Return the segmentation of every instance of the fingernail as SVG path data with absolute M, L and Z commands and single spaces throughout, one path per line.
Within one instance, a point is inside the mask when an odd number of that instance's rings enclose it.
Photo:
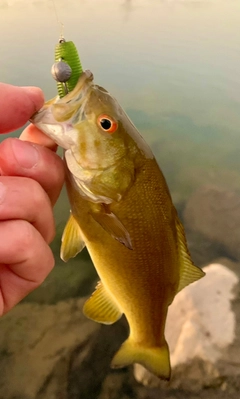
M 6 193 L 6 189 L 5 185 L 1 182 L 0 183 L 0 203 L 1 205 L 4 201 Z
M 22 141 L 18 139 L 13 139 L 12 142 L 12 148 L 15 158 L 19 165 L 23 168 L 30 169 L 34 167 L 38 162 L 39 158 L 39 154 L 35 146 L 27 142 Z
M 31 86 L 23 86 L 22 88 L 28 96 L 31 101 L 33 102 L 35 109 L 35 111 L 37 111 L 43 106 L 44 102 L 44 95 L 41 89 L 37 87 Z

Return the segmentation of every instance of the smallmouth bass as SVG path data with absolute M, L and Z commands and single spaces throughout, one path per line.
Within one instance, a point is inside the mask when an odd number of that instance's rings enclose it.
M 86 316 L 100 323 L 111 324 L 117 321 L 124 312 L 129 325 L 129 337 L 122 345 L 112 361 L 112 367 L 123 367 L 136 362 L 141 364 L 160 378 L 169 380 L 171 372 L 168 346 L 164 334 L 165 324 L 168 308 L 175 296 L 182 288 L 204 276 L 204 272 L 193 264 L 188 250 L 183 227 L 179 219 L 163 175 L 150 149 L 118 103 L 107 91 L 93 82 L 93 75 L 89 70 L 81 74 L 75 89 L 61 99 L 57 98 L 49 101 L 31 120 L 38 128 L 50 137 L 65 150 L 64 157 L 66 168 L 66 184 L 71 207 L 70 217 L 63 233 L 61 252 L 61 256 L 64 261 L 77 255 L 86 245 L 100 279 L 95 291 L 85 304 L 83 311 Z

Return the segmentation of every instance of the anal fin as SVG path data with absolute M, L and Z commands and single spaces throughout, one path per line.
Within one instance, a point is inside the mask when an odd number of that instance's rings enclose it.
M 96 288 L 96 290 L 92 295 L 85 303 L 83 309 L 83 313 L 89 318 L 97 322 L 105 324 L 112 324 L 118 320 L 122 315 L 122 313 L 116 304 L 108 293 L 105 288 L 101 282 L 99 282 Z
M 62 242 L 61 246 L 60 255 L 61 259 L 66 262 L 71 258 L 75 257 L 85 246 L 84 239 L 83 241 L 81 230 L 77 222 L 71 213 L 64 230 L 62 237 Z

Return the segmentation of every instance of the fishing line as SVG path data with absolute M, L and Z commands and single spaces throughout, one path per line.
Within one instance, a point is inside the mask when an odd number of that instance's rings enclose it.
M 72 41 L 66 41 L 63 33 L 64 29 L 64 25 L 59 19 L 56 7 L 55 1 L 51 0 L 54 10 L 55 15 L 58 23 L 61 27 L 60 36 L 58 43 L 55 47 L 55 62 L 52 67 L 51 72 L 52 76 L 57 82 L 58 95 L 61 98 L 70 92 L 76 85 L 80 75 L 83 71 L 82 67 L 76 47 Z
M 57 22 L 60 26 L 61 28 L 60 33 L 60 37 L 59 41 L 60 40 L 64 38 L 64 25 L 60 20 L 58 16 L 57 10 L 56 8 L 55 1 L 53 0 L 51 0 L 53 5 L 54 11 L 56 18 Z

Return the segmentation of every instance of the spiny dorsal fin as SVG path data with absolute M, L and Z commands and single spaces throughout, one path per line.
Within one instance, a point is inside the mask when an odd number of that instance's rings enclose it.
M 75 257 L 85 246 L 84 239 L 83 241 L 81 230 L 77 222 L 71 213 L 64 230 L 62 237 L 62 242 L 61 246 L 60 255 L 61 259 L 66 262 L 71 258 Z
M 176 226 L 177 232 L 178 244 L 180 259 L 180 278 L 179 285 L 177 291 L 178 292 L 191 283 L 203 277 L 205 274 L 201 269 L 194 265 L 191 259 L 187 246 L 185 234 L 184 229 L 177 215 L 176 216 Z
M 105 324 L 111 324 L 115 322 L 122 316 L 122 312 L 119 309 L 117 305 L 100 281 L 96 287 L 96 291 L 92 295 L 85 303 L 83 309 L 83 313 L 89 318 L 97 322 Z

